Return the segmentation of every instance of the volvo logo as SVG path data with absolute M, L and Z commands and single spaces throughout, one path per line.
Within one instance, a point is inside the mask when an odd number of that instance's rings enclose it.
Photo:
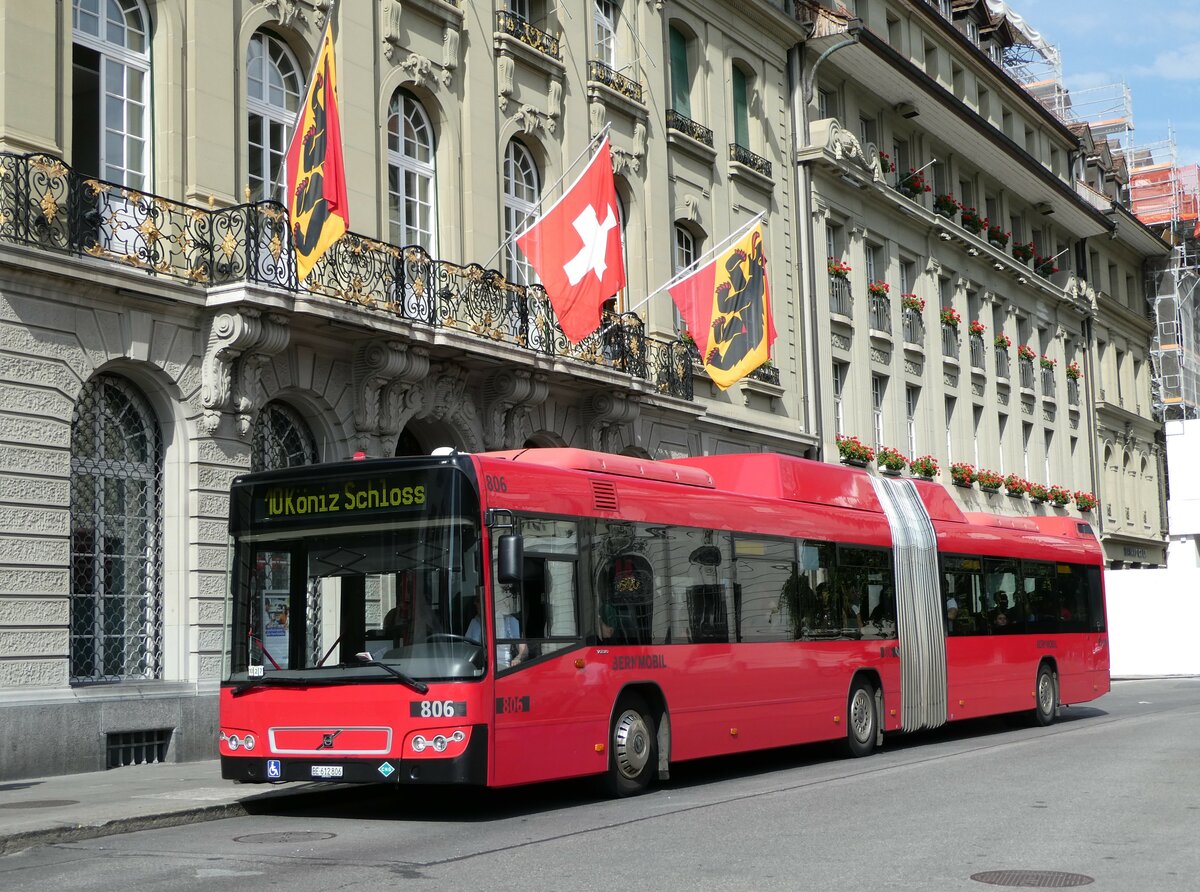
M 323 734 L 322 743 L 315 749 L 321 750 L 319 749 L 333 748 L 334 744 L 334 740 L 341 732 L 340 728 L 339 730 Z

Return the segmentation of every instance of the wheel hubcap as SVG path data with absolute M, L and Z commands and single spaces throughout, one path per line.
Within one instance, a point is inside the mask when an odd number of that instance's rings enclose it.
M 1048 674 L 1043 674 L 1040 678 L 1038 692 L 1039 707 L 1044 714 L 1048 714 L 1053 710 L 1054 704 L 1054 691 L 1052 677 Z
M 614 753 L 617 769 L 626 778 L 635 779 L 643 772 L 649 759 L 651 749 L 649 728 L 644 719 L 638 712 L 631 710 L 623 713 L 617 721 L 614 732 Z
M 856 739 L 862 742 L 868 741 L 873 731 L 873 707 L 871 695 L 867 690 L 859 688 L 855 693 L 851 703 L 850 712 L 851 727 Z

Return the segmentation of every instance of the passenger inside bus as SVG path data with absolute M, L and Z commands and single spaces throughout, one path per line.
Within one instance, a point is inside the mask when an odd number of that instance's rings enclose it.
M 525 641 L 520 641 L 521 633 L 519 620 L 512 613 L 504 612 L 498 616 L 496 631 L 497 643 L 496 666 L 498 670 L 518 665 L 527 659 L 528 649 Z M 483 644 L 482 622 L 480 612 L 480 599 L 476 596 L 472 601 L 473 616 L 466 630 L 464 637 L 473 644 Z M 511 595 L 504 595 L 511 601 Z
M 1007 592 L 1000 591 L 995 594 L 995 607 L 991 618 L 991 622 L 994 630 L 1005 631 L 1009 623 L 1008 611 L 1009 607 Z

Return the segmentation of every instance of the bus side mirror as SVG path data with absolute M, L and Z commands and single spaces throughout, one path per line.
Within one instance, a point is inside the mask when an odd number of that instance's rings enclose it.
M 499 537 L 497 550 L 498 554 L 497 581 L 502 584 L 518 584 L 522 582 L 523 576 L 523 537 L 519 535 L 506 534 Z

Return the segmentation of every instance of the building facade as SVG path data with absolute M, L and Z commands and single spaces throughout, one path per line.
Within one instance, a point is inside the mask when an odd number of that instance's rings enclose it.
M 838 433 L 937 457 L 943 474 L 958 460 L 1098 495 L 1111 535 L 1160 547 L 1157 463 L 1139 460 L 1150 447 L 1141 264 L 1160 249 L 1108 196 L 1109 183 L 1081 184 L 1100 163 L 1005 76 L 987 43 L 1014 39 L 983 4 L 860 1 L 861 27 L 829 5 L 778 0 L 587 0 L 585 12 L 546 0 L 339 2 L 337 60 L 352 228 L 303 284 L 294 280 L 282 194 L 289 132 L 331 4 L 298 0 L 75 0 L 58 4 L 0 0 L 5 74 L 0 89 L 0 736 L 0 778 L 86 770 L 148 758 L 198 759 L 213 754 L 225 632 L 227 491 L 233 477 L 248 470 L 367 455 L 568 445 L 650 457 L 771 450 L 835 460 Z M 511 237 L 563 189 L 594 136 L 608 128 L 629 274 L 619 318 L 576 346 L 565 339 Z M 724 391 L 695 362 L 663 283 L 758 215 L 763 215 L 776 331 L 773 363 Z M 1013 242 L 998 246 L 933 205 L 948 193 L 1003 223 Z M 959 486 L 964 508 L 1009 513 L 1077 510 Z M 1035 241 L 1060 272 L 1012 257 L 1014 241 Z M 1017 347 L 1029 345 L 1048 365 L 1024 365 Z M 910 167 L 937 189 L 914 191 Z M 1012 337 L 1006 365 L 993 339 Z M 831 274 L 830 257 L 850 266 L 844 278 Z M 961 316 L 958 326 L 941 324 L 942 307 Z M 1096 437 L 1111 430 L 1111 456 Z

